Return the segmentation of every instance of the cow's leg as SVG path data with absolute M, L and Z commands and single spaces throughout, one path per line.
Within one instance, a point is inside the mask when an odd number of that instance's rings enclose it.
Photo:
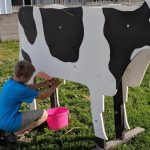
M 114 110 L 115 124 L 116 138 L 123 139 L 124 137 L 124 132 L 123 134 L 124 128 L 124 115 L 125 117 L 124 112 L 123 98 L 122 89 L 122 82 L 120 82 L 118 90 L 115 96 L 114 97 Z
M 127 84 L 122 83 L 122 90 L 123 100 L 123 104 L 124 118 L 124 128 L 129 129 L 130 129 L 130 128 L 127 117 L 126 107 L 126 103 L 128 99 L 128 86 L 125 85 Z
M 108 139 L 106 135 L 105 130 L 103 118 L 104 106 L 104 96 L 99 92 L 95 92 L 94 90 L 90 90 L 91 102 L 91 111 L 92 115 L 93 123 L 95 134 L 95 136 L 101 139 L 106 140 Z
M 125 103 L 127 102 L 128 98 L 128 86 L 133 87 L 139 86 L 143 78 L 149 64 L 150 60 L 150 49 L 144 49 L 146 50 L 142 50 L 136 54 L 132 60 L 127 67 L 123 75 L 122 80 L 122 84 L 123 100 L 124 116 L 124 127 L 128 129 L 130 129 L 127 118 Z

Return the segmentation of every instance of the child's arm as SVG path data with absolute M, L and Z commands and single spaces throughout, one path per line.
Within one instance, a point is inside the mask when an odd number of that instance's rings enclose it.
M 46 87 L 51 86 L 53 81 L 52 80 L 48 80 L 40 83 L 32 84 L 27 84 L 29 85 L 26 85 L 32 89 L 36 89 L 34 90 L 38 89 L 42 87 Z
M 37 98 L 38 99 L 44 99 L 48 97 L 53 93 L 60 83 L 60 81 L 55 79 L 55 80 L 52 81 L 52 86 L 48 89 L 40 92 Z

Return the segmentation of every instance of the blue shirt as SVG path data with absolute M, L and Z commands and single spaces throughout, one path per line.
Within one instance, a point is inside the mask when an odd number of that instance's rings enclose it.
M 0 92 L 0 129 L 5 131 L 8 132 L 14 132 L 21 128 L 22 117 L 22 113 L 20 112 L 19 111 L 20 108 L 23 101 L 24 102 L 31 103 L 35 97 L 36 98 L 38 96 L 39 92 L 28 87 L 25 84 L 21 83 L 18 82 L 12 79 L 8 79 L 3 86 L 1 91 Z

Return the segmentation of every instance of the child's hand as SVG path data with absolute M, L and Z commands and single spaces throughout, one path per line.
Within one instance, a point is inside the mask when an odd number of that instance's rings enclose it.
M 55 78 L 51 80 L 52 86 L 60 86 L 58 85 L 62 82 L 58 79 Z
M 43 82 L 45 86 L 52 86 L 52 80 L 47 80 Z
M 54 78 L 52 80 L 48 80 L 44 81 L 44 85 L 47 86 L 57 86 L 62 82 L 58 79 Z

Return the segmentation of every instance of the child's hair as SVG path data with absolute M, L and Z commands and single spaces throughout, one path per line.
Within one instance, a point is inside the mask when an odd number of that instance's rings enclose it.
M 35 71 L 35 67 L 29 62 L 24 60 L 20 61 L 18 61 L 15 66 L 14 72 L 15 76 L 19 78 L 20 77 L 22 76 L 26 78 L 31 77 Z

